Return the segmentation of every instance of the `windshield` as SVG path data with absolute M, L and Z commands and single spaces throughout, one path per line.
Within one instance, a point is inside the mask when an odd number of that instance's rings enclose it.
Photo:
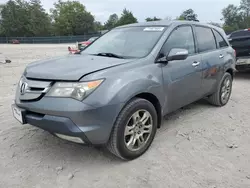
M 152 49 L 159 39 L 164 31 L 166 27 L 130 27 L 126 28 L 122 28 L 114 29 L 104 35 L 98 39 L 88 47 L 84 51 L 84 53 L 95 55 L 102 53 L 111 53 L 121 57 L 128 58 L 139 58 L 144 57 L 150 53 Z

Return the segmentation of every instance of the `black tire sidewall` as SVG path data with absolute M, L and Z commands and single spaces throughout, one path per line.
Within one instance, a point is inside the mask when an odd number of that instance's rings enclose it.
M 149 101 L 141 99 L 134 99 L 139 101 L 131 101 L 131 103 L 135 103 L 133 105 L 129 106 L 130 103 L 128 104 L 129 108 L 125 108 L 120 115 L 122 116 L 119 122 L 117 122 L 118 124 L 117 141 L 116 139 L 117 144 L 117 148 L 121 156 L 126 159 L 131 160 L 136 158 L 140 156 L 147 151 L 147 150 L 153 141 L 154 138 L 157 130 L 157 115 L 156 111 L 154 107 Z M 132 115 L 139 110 L 146 110 L 151 114 L 153 122 L 153 125 L 152 132 L 148 141 L 144 147 L 140 150 L 136 151 L 130 151 L 126 146 L 124 140 L 124 133 L 126 125 Z
M 232 77 L 229 73 L 225 73 L 222 79 L 219 90 L 219 97 L 218 95 L 221 106 L 225 106 L 228 102 L 230 99 L 232 91 Z M 229 96 L 226 102 L 224 104 L 221 99 L 222 89 L 224 82 L 228 77 L 230 81 L 230 89 L 231 87 L 230 91 Z

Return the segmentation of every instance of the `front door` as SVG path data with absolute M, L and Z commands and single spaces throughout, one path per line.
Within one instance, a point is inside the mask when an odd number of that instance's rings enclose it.
M 167 107 L 166 111 L 169 112 L 173 111 L 177 109 L 195 101 L 202 97 L 202 92 L 201 90 L 202 86 L 202 66 L 201 55 L 197 54 L 196 52 L 194 40 L 192 27 L 188 25 L 180 26 L 174 29 L 174 31 L 170 35 L 163 47 L 161 51 L 162 54 L 168 54 L 171 49 L 176 48 L 180 48 L 189 50 L 189 55 L 186 60 L 174 61 L 169 61 L 167 65 L 162 65 L 163 76 L 164 82 L 164 89 L 166 94 L 167 102 Z

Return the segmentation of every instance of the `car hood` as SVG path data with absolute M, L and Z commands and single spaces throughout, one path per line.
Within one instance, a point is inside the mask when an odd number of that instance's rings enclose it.
M 104 57 L 98 56 L 88 55 L 84 55 L 69 55 L 61 57 L 38 61 L 30 64 L 26 67 L 24 74 L 27 78 L 41 79 L 48 80 L 60 80 L 75 81 L 88 74 L 98 71 L 128 63 L 135 59 L 121 59 Z

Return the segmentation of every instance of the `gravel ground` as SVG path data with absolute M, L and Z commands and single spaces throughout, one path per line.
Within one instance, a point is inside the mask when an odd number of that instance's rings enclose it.
M 97 187 L 117 188 L 122 187 L 164 188 L 168 187 L 173 188 L 250 188 L 250 182 L 250 97 L 250 74 L 237 74 L 233 86 L 233 92 L 230 102 L 225 107 L 219 108 L 211 106 L 202 100 L 167 116 L 150 149 L 142 157 L 130 162 L 123 162 L 109 154 L 105 149 L 97 149 L 68 142 L 55 137 L 44 131 L 28 125 L 21 125 L 13 118 L 10 106 L 13 102 L 16 85 L 26 65 L 32 61 L 48 57 L 67 54 L 67 45 L 20 45 L 0 45 L 1 54 L 11 59 L 11 64 L 0 64 L 0 188 L 48 188 L 58 187 L 62 188 Z

